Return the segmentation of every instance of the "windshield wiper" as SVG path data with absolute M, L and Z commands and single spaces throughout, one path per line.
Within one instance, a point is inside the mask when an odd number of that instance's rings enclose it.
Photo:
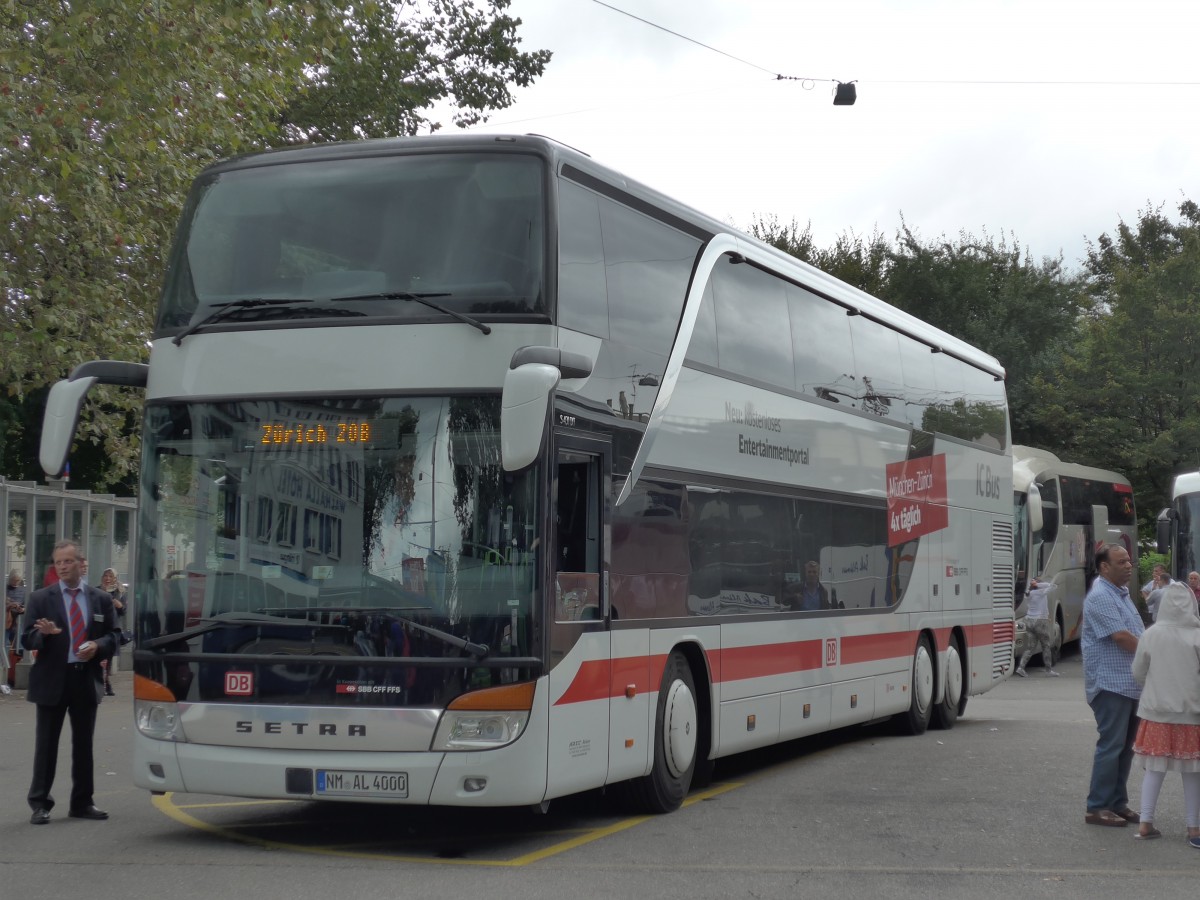
M 274 627 L 333 628 L 344 628 L 339 624 L 323 624 L 304 619 L 245 612 L 226 612 L 202 619 L 200 624 L 179 632 L 159 636 L 142 642 L 141 646 L 146 649 L 154 649 L 214 631 L 231 628 L 268 625 Z
M 395 300 L 414 301 L 426 306 L 480 330 L 484 334 L 488 336 L 491 332 L 491 328 L 469 316 L 450 309 L 429 299 L 435 297 L 449 297 L 450 293 L 416 293 L 405 291 L 389 291 L 368 294 L 331 298 L 331 302 L 339 302 L 377 300 Z
M 222 304 L 218 304 L 212 313 L 192 323 L 175 335 L 172 341 L 176 346 L 180 346 L 183 339 L 201 328 L 227 318 L 233 314 L 242 310 L 260 307 L 308 303 L 313 301 L 306 299 L 285 299 L 246 298 Z

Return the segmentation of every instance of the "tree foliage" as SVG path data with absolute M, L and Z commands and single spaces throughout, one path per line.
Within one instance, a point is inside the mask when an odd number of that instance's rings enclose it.
M 1132 480 L 1144 532 L 1150 533 L 1154 516 L 1165 503 L 1174 474 L 1200 465 L 1200 209 L 1190 200 L 1179 204 L 1179 221 L 1171 221 L 1159 206 L 1141 211 L 1135 224 L 1120 223 L 1114 235 L 1103 234 L 1089 249 L 1085 288 L 1094 299 L 1094 308 L 1080 322 L 1080 339 L 1058 370 L 1051 370 L 1033 386 L 1040 400 L 1035 413 L 1040 428 L 1061 434 L 1062 451 L 1073 459 L 1121 471 Z
M 905 223 L 898 231 L 894 244 L 877 231 L 865 238 L 847 231 L 828 249 L 817 248 L 808 226 L 781 226 L 776 219 L 757 219 L 750 228 L 755 236 L 994 355 L 1006 368 L 1014 435 L 1018 442 L 1039 444 L 1039 436 L 1030 430 L 1031 383 L 1038 375 L 1055 369 L 1067 347 L 1075 340 L 1077 319 L 1089 302 L 1079 278 L 1065 273 L 1060 259 L 1033 262 L 1017 243 L 960 233 L 956 241 L 943 237 L 927 242 Z
M 0 275 L 0 396 L 5 397 L 7 442 L 29 442 L 27 431 L 41 426 L 24 418 L 27 398 L 86 359 L 143 359 L 164 259 L 187 186 L 201 168 L 217 158 L 295 141 L 404 134 L 435 125 L 434 104 L 452 104 L 454 122 L 467 125 L 512 102 L 508 84 L 526 84 L 543 71 L 549 54 L 518 51 L 517 21 L 503 14 L 509 0 L 444 0 L 350 3 L 343 0 L 208 0 L 88 0 L 0 0 Z M 141 400 L 130 391 L 100 390 L 86 408 L 79 439 L 98 448 L 100 464 L 88 484 L 99 488 L 122 480 L 136 464 L 137 442 L 131 425 Z
M 426 8 L 410 3 L 362 3 L 347 20 L 342 50 L 313 71 L 304 91 L 295 95 L 282 114 L 292 138 L 320 141 L 417 134 L 421 129 L 436 130 L 441 126 L 427 112 L 437 104 L 451 101 L 455 125 L 466 126 L 485 120 L 487 111 L 504 108 L 513 103 L 509 85 L 526 86 L 543 71 L 550 58 L 550 51 L 521 52 L 516 31 L 519 21 L 502 14 L 510 0 L 493 0 L 486 11 L 457 0 L 430 0 Z

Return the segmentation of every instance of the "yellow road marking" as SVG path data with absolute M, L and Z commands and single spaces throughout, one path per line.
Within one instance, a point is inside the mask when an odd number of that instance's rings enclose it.
M 650 815 L 630 817 L 599 829 L 588 829 L 572 838 L 512 859 L 463 859 L 374 853 L 352 848 L 363 844 L 317 847 L 305 846 L 253 836 L 234 829 L 209 823 L 191 814 L 188 810 L 287 804 L 298 802 L 285 800 L 241 801 L 211 803 L 175 804 L 172 793 L 152 796 L 152 803 L 160 812 L 179 823 L 225 839 L 275 850 L 289 850 L 325 856 L 416 863 L 503 867 L 523 867 L 629 829 L 655 817 Z M 743 782 L 722 783 L 685 799 L 683 806 L 687 807 L 743 786 Z

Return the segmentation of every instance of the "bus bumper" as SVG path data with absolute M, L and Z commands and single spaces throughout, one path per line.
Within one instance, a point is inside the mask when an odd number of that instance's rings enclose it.
M 416 752 L 406 753 L 340 752 L 334 755 L 309 751 L 218 746 L 154 740 L 138 736 L 135 740 L 134 784 L 156 793 L 177 792 L 267 799 L 318 800 L 388 804 L 464 806 L 514 806 L 540 803 L 546 796 L 546 766 L 522 739 L 500 749 L 477 752 Z M 320 772 L 330 770 L 341 773 L 349 788 L 355 773 L 363 774 L 365 789 L 347 792 L 320 791 Z M 374 794 L 369 788 L 369 777 L 382 775 L 392 791 Z M 403 795 L 395 789 L 395 777 L 404 775 Z

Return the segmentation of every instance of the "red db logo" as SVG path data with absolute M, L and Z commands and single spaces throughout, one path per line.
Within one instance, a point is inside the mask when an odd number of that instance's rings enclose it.
M 230 671 L 225 674 L 225 692 L 227 695 L 244 696 L 253 695 L 253 674 L 249 672 Z
M 838 642 L 837 638 L 827 638 L 825 642 L 825 665 L 828 667 L 836 666 L 838 663 Z

